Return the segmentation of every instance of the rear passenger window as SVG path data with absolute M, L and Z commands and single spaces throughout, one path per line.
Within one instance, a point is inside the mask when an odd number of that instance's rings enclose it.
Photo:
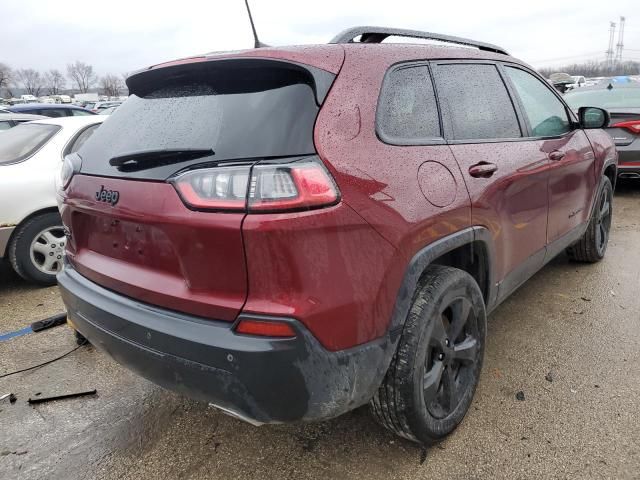
M 483 64 L 462 64 L 453 64 L 437 65 L 435 76 L 438 95 L 443 113 L 443 117 L 447 117 L 453 140 L 499 139 L 518 138 L 522 135 L 514 108 L 511 99 L 495 65 Z
M 569 119 L 564 105 L 547 86 L 534 76 L 527 72 L 513 67 L 505 67 L 506 72 L 514 86 L 521 101 L 530 124 L 533 137 L 559 136 L 571 130 Z
M 406 66 L 392 71 L 386 76 L 377 111 L 377 130 L 380 137 L 383 141 L 393 144 L 416 144 L 425 143 L 441 136 L 437 105 L 428 66 Z

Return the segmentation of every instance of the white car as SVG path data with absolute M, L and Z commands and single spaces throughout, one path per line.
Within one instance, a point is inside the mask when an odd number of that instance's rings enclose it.
M 56 274 L 62 267 L 63 250 L 66 240 L 57 206 L 55 186 L 64 155 L 77 151 L 107 117 L 95 115 L 87 116 L 51 118 L 21 124 L 0 134 L 0 258 L 7 258 L 17 273 L 27 280 L 44 285 L 55 284 Z

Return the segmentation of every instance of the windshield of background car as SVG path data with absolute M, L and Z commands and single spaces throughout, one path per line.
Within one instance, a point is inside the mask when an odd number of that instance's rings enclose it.
M 615 88 L 609 89 L 574 91 L 567 93 L 564 97 L 565 100 L 572 109 L 576 110 L 581 107 L 596 107 L 605 109 L 618 108 L 640 108 L 640 87 L 636 88 Z
M 226 160 L 283 157 L 315 153 L 313 138 L 314 123 L 319 110 L 316 99 L 314 77 L 305 67 L 287 62 L 258 60 L 230 61 L 213 61 L 198 65 L 186 66 L 180 74 L 159 71 L 146 74 L 148 79 L 140 78 L 127 101 L 120 105 L 110 118 L 86 143 L 78 152 L 82 160 L 82 173 L 104 176 L 162 180 L 190 164 Z M 122 169 L 112 160 L 134 154 L 148 154 L 189 150 L 214 152 L 206 157 L 188 162 L 151 160 L 145 169 L 134 171 Z
M 59 126 L 43 124 L 21 124 L 3 133 L 0 143 L 0 165 L 6 165 L 20 162 L 25 160 L 30 157 L 48 142 L 60 128 Z

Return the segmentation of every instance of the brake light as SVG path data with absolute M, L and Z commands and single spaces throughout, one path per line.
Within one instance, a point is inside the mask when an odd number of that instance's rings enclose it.
M 623 128 L 631 132 L 636 134 L 640 134 L 640 120 L 631 120 L 633 121 L 628 121 L 616 123 L 611 127 L 622 128 Z
M 307 161 L 284 165 L 257 165 L 253 171 L 249 193 L 249 211 L 277 211 L 318 207 L 332 204 L 336 202 L 338 198 L 337 190 L 328 173 L 321 164 L 315 161 Z
M 65 156 L 63 161 L 62 166 L 59 172 L 58 178 L 56 180 L 57 189 L 61 190 L 65 190 L 70 183 L 74 175 L 80 171 L 82 161 L 80 157 L 75 153 Z
M 173 180 L 173 184 L 186 204 L 190 207 L 215 210 L 244 211 L 246 207 L 246 193 L 251 166 L 241 166 L 239 167 L 227 167 L 211 168 L 189 171 Z
M 238 324 L 235 330 L 237 333 L 249 335 L 260 336 L 286 338 L 291 338 L 296 336 L 295 331 L 287 322 L 267 320 L 269 321 L 246 319 L 242 319 Z
M 319 161 L 311 159 L 288 163 L 273 163 L 237 166 L 206 168 L 189 171 L 171 180 L 184 202 L 190 207 L 197 209 L 258 212 L 276 212 L 317 208 L 334 204 L 339 200 L 338 191 L 330 175 Z

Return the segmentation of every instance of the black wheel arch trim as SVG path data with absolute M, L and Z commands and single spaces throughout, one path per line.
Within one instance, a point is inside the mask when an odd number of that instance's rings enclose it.
M 613 157 L 608 157 L 603 163 L 600 174 L 600 179 L 605 176 L 606 176 L 605 172 L 609 167 L 613 166 L 615 171 L 612 180 L 610 178 L 614 192 L 616 184 L 618 172 L 618 163 L 617 159 Z
M 474 244 L 481 243 L 486 250 L 487 260 L 486 284 L 487 290 L 485 298 L 487 311 L 491 310 L 497 298 L 497 291 L 493 266 L 495 255 L 494 243 L 491 234 L 487 228 L 480 226 L 472 226 L 439 239 L 425 246 L 414 255 L 407 266 L 402 282 L 397 295 L 392 314 L 389 328 L 390 340 L 395 344 L 403 327 L 413 300 L 420 279 L 426 269 L 437 259 L 443 255 L 465 245 L 474 248 Z

